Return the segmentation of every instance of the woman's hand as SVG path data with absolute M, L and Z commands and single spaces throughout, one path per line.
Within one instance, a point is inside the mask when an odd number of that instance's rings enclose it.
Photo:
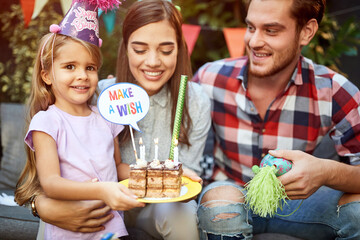
M 82 232 L 86 233 L 99 231 L 104 230 L 104 224 L 114 217 L 110 212 L 111 208 L 107 206 L 103 202 L 99 200 L 85 201 L 64 201 L 51 199 L 42 194 L 37 197 L 35 202 L 37 211 L 42 220 L 46 222 L 61 228 L 72 231 L 77 232 Z
M 196 172 L 188 168 L 183 168 L 183 176 L 187 177 L 196 182 L 198 182 L 202 184 L 203 181 L 202 180 L 197 174 Z
M 196 173 L 196 172 L 188 168 L 183 168 L 183 176 L 187 177 L 196 182 L 199 182 L 201 185 L 203 182 L 203 181 Z M 184 203 L 191 201 L 191 200 L 195 200 L 197 197 L 198 196 L 194 196 L 194 197 L 183 201 L 181 202 L 186 202 Z

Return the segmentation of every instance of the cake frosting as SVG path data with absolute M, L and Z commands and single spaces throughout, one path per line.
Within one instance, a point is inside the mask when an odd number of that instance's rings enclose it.
M 130 171 L 129 188 L 139 197 L 161 198 L 166 197 L 174 198 L 180 196 L 182 169 L 182 163 L 175 164 L 172 160 L 160 161 L 156 159 L 149 163 L 140 165 L 140 163 L 130 165 Z

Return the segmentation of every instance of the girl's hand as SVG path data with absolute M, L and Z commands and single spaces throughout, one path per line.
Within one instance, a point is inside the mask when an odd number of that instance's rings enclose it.
M 111 209 L 124 211 L 129 210 L 136 207 L 144 207 L 146 203 L 142 203 L 136 200 L 137 196 L 132 193 L 128 188 L 121 184 L 116 182 L 103 182 L 101 187 L 103 196 L 102 197 L 103 200 Z

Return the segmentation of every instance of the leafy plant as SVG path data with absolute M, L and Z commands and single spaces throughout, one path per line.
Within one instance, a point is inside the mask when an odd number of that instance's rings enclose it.
M 4 39 L 8 40 L 10 49 L 13 56 L 4 62 L 0 62 L 0 88 L 1 96 L 0 101 L 21 102 L 25 102 L 30 92 L 30 87 L 33 68 L 39 41 L 42 36 L 49 32 L 49 26 L 53 23 L 59 24 L 63 18 L 63 15 L 57 12 L 55 8 L 58 0 L 50 0 L 45 6 L 37 18 L 30 21 L 28 28 L 24 27 L 22 10 L 20 4 L 12 4 L 9 11 L 6 11 L 0 14 L 1 27 L 0 31 Z M 107 34 L 102 20 L 100 22 L 100 36 L 103 40 L 103 45 L 101 49 L 103 56 L 103 65 L 99 73 L 99 79 L 105 78 L 110 74 L 115 74 L 115 67 L 117 55 L 117 51 L 121 35 L 121 24 L 127 8 L 134 0 L 128 0 L 122 4 L 117 13 L 116 26 L 112 34 Z
M 10 11 L 4 12 L 0 15 L 2 36 L 9 41 L 9 48 L 11 49 L 13 57 L 6 61 L 7 62 L 0 63 L 0 80 L 1 92 L 5 94 L 7 99 L 13 102 L 24 102 L 30 91 L 31 78 L 39 40 L 43 35 L 49 31 L 49 23 L 56 23 L 61 21 L 62 16 L 54 11 L 52 4 L 47 4 L 44 9 L 35 20 L 30 21 L 28 28 L 24 28 L 23 16 L 21 6 L 17 4 L 10 5 Z
M 0 62 L 0 88 L 1 96 L 0 101 L 24 102 L 29 93 L 34 60 L 40 37 L 47 33 L 50 23 L 59 23 L 63 18 L 62 14 L 56 12 L 54 6 L 59 0 L 50 0 L 46 5 L 37 18 L 32 20 L 26 30 L 24 26 L 22 12 L 20 5 L 16 4 L 11 5 L 10 11 L 0 13 L 0 31 L 4 39 L 8 40 L 12 53 L 12 57 L 4 62 Z M 222 29 L 226 27 L 244 27 L 245 7 L 246 0 L 173 0 L 174 4 L 180 5 L 185 23 L 202 25 L 202 29 L 193 51 L 191 58 L 194 72 L 206 62 L 228 57 L 230 57 L 223 34 Z M 340 62 L 339 58 L 344 55 L 351 56 L 357 56 L 360 43 L 360 24 L 353 19 L 348 20 L 340 26 L 337 21 L 325 14 L 317 34 L 308 46 L 304 47 L 303 54 L 318 63 L 328 66 L 339 73 Z M 102 21 L 100 21 L 100 35 L 103 40 L 102 52 L 104 61 L 99 73 L 99 79 L 105 78 L 110 74 L 115 74 L 117 51 L 121 37 L 121 26 L 126 10 L 135 0 L 128 0 L 124 1 L 117 14 L 115 30 L 111 35 L 106 34 Z
M 221 30 L 226 27 L 245 27 L 244 21 L 246 0 L 239 1 L 233 0 L 218 1 L 214 0 L 209 1 L 187 0 L 178 2 L 181 6 L 183 16 L 186 22 L 194 24 L 198 24 L 202 26 L 202 30 L 191 57 L 195 71 L 206 62 L 228 57 L 229 55 L 225 40 Z M 354 56 L 358 55 L 358 48 L 360 44 L 360 28 L 359 23 L 350 17 L 344 24 L 339 25 L 336 19 L 330 17 L 326 12 L 316 35 L 310 43 L 302 51 L 303 55 L 314 60 L 316 62 L 327 66 L 338 72 L 343 74 L 340 69 L 340 57 L 344 55 L 349 56 Z
M 313 60 L 317 63 L 325 65 L 334 70 L 341 73 L 339 68 L 341 64 L 339 60 L 342 55 L 350 56 L 354 56 L 358 55 L 358 50 L 357 48 L 360 44 L 360 30 L 359 23 L 354 20 L 354 18 L 350 18 L 339 27 L 337 20 L 330 18 L 326 13 L 320 25 L 317 33 L 310 43 L 304 47 L 302 51 L 303 55 Z M 347 74 L 342 73 L 343 75 Z
M 245 6 L 243 1 L 235 0 L 226 0 L 222 1 L 214 0 L 201 1 L 195 0 L 187 0 L 185 1 L 172 1 L 176 4 L 179 4 L 181 8 L 181 12 L 185 23 L 196 24 L 201 25 L 202 27 L 200 34 L 193 51 L 191 58 L 194 72 L 195 71 L 206 62 L 229 57 L 229 53 L 226 44 L 222 29 L 226 27 L 244 27 L 245 25 L 243 20 L 245 13 Z

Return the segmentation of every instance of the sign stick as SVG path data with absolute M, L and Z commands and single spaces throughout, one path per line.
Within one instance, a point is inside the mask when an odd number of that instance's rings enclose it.
M 138 161 L 137 153 L 136 150 L 134 138 L 133 133 L 132 127 L 129 125 L 129 128 L 131 136 L 132 143 L 134 151 L 134 153 L 136 161 Z

